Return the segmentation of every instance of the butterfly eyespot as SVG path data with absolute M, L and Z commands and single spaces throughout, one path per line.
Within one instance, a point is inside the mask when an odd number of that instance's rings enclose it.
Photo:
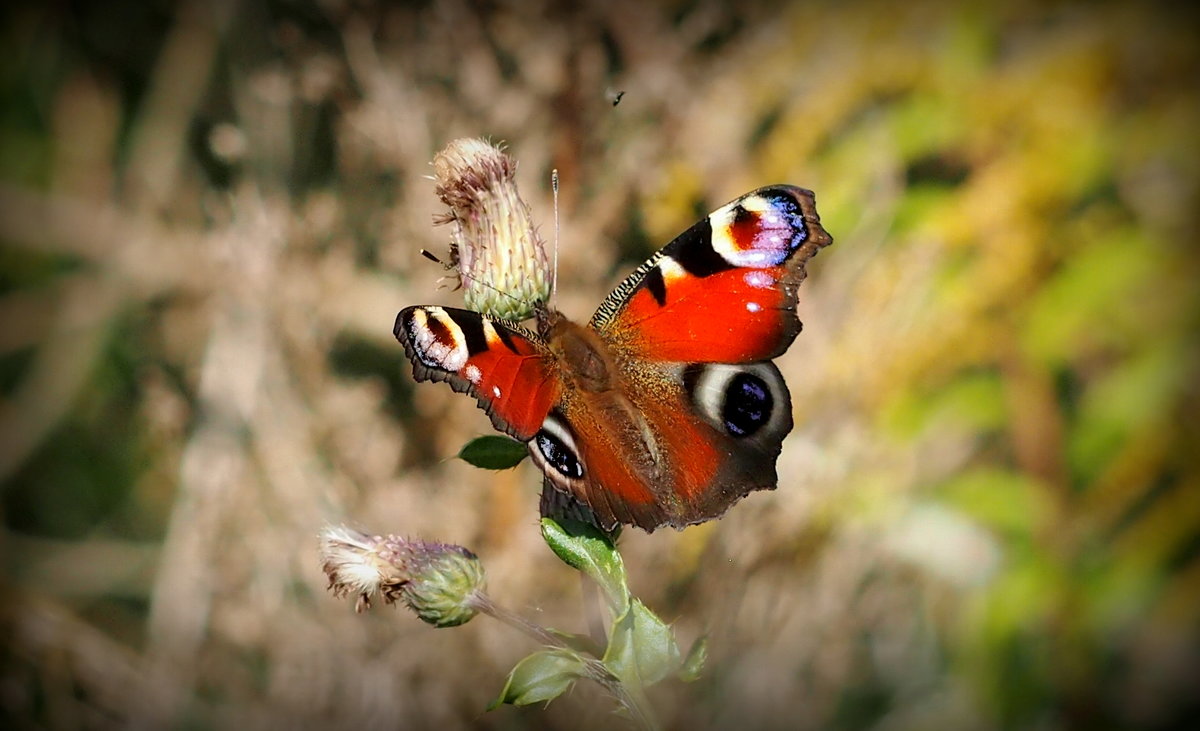
M 532 437 L 530 450 L 536 462 L 548 474 L 551 469 L 570 480 L 578 480 L 584 476 L 584 468 L 578 455 L 574 440 L 568 428 L 560 418 L 553 413 L 548 415 L 540 430 Z
M 548 465 L 567 477 L 573 479 L 578 479 L 582 477 L 583 473 L 582 467 L 578 461 L 562 442 L 543 430 L 538 432 L 534 438 L 537 447 L 541 452 Z
M 781 438 L 791 429 L 790 394 L 777 368 L 770 362 L 744 365 L 696 364 L 686 367 L 682 375 L 684 384 L 698 413 L 707 421 L 725 434 L 736 439 L 757 439 Z
M 774 399 L 768 386 L 762 379 L 750 373 L 742 372 L 731 378 L 725 390 L 722 417 L 726 431 L 736 437 L 749 436 L 764 427 L 770 420 L 774 404 Z

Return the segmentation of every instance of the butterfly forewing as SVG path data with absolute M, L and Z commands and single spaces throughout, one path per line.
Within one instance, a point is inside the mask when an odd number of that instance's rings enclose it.
M 651 361 L 741 363 L 772 359 L 785 352 L 802 327 L 795 312 L 797 288 L 806 275 L 805 262 L 833 240 L 821 226 L 811 190 L 781 185 L 761 188 L 718 209 L 672 241 L 626 279 L 601 305 L 590 323 L 618 349 Z
M 412 363 L 415 379 L 448 382 L 454 390 L 474 396 L 496 428 L 522 441 L 532 439 L 561 393 L 561 383 L 553 357 L 539 337 L 512 323 L 493 319 L 471 311 L 451 308 L 414 306 L 403 309 L 397 317 L 393 331 Z

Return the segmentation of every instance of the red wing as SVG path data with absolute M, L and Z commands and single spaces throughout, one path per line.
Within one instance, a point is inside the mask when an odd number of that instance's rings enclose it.
M 649 532 L 665 524 L 679 528 L 718 516 L 728 507 L 728 503 L 713 511 L 708 504 L 707 488 L 717 476 L 722 460 L 713 434 L 688 412 L 686 404 L 680 403 L 679 408 L 660 412 L 645 411 L 646 423 L 657 437 L 661 460 L 655 464 L 654 479 L 646 480 L 646 475 L 640 474 L 628 456 L 612 450 L 610 444 L 589 442 L 581 446 L 582 455 L 590 470 L 590 479 L 583 485 L 582 498 L 592 509 L 599 523 L 609 529 L 616 523 L 636 525 Z
M 776 488 L 776 463 L 784 439 L 793 427 L 790 394 L 779 370 L 770 361 L 748 364 L 703 364 L 639 370 L 637 380 L 644 388 L 625 388 L 600 394 L 571 393 L 551 413 L 530 451 L 536 463 L 543 468 L 551 485 L 589 507 L 597 524 L 607 528 L 628 523 L 652 531 L 665 524 L 680 528 L 720 517 L 730 506 L 752 491 Z M 561 452 L 577 458 L 569 472 L 550 468 L 550 457 Z M 544 449 L 541 440 L 557 440 L 556 449 Z
M 416 306 L 404 309 L 397 316 L 393 331 L 412 363 L 415 378 L 420 381 L 445 381 L 455 390 L 475 397 L 496 428 L 522 441 L 528 441 L 539 429 L 561 392 L 561 384 L 553 357 L 537 337 L 514 324 L 492 319 L 471 311 L 449 308 Z
M 768 360 L 784 353 L 802 327 L 795 313 L 797 288 L 806 276 L 805 262 L 833 240 L 821 226 L 812 191 L 781 185 L 758 189 L 718 209 L 667 245 L 626 279 L 603 303 L 590 322 L 614 347 L 641 358 L 658 361 L 740 363 Z

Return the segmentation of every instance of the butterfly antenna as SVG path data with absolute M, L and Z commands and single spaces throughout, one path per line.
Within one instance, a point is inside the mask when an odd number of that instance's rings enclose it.
M 440 257 L 426 249 L 420 249 L 420 254 L 425 258 L 444 267 L 445 269 L 449 270 L 455 268 L 454 265 L 443 261 Z
M 456 252 L 452 252 L 451 261 L 444 261 L 435 254 L 425 249 L 421 249 L 420 254 L 427 259 L 440 265 L 447 271 L 455 271 L 460 280 L 469 281 L 491 290 L 518 303 L 527 304 L 515 295 L 501 289 L 483 280 L 464 272 L 458 264 Z
M 555 234 L 554 239 L 554 254 L 552 274 L 552 283 L 551 300 L 556 301 L 556 294 L 558 274 L 558 259 L 560 228 L 559 219 L 558 194 L 559 196 L 559 177 L 557 167 L 552 170 L 552 184 Z

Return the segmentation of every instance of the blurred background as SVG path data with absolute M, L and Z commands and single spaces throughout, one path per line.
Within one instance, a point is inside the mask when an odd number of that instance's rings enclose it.
M 811 263 L 798 308 L 806 330 L 779 363 L 791 387 L 797 426 L 783 447 L 778 491 L 751 495 L 717 523 L 621 538 L 633 590 L 674 626 L 683 646 L 709 632 L 710 664 L 699 682 L 656 686 L 650 698 L 668 728 L 997 729 L 1185 727 L 1200 711 L 1200 388 L 1197 372 L 1198 28 L 1195 11 L 1148 3 L 842 3 L 594 2 L 570 10 L 551 2 L 284 0 L 256 3 L 130 1 L 5 5 L 0 68 L 0 554 L 0 709 L 8 727 L 577 728 L 615 726 L 607 697 L 582 684 L 547 708 L 484 710 L 531 641 L 486 617 L 443 631 L 387 606 L 362 615 L 325 592 L 316 535 L 327 522 L 462 544 L 481 554 L 495 600 L 547 626 L 583 632 L 579 579 L 544 546 L 536 530 L 538 478 L 531 466 L 490 474 L 451 458 L 468 438 L 491 431 L 483 413 L 448 388 L 415 383 L 390 326 L 403 305 L 460 302 L 418 250 L 446 251 L 428 161 L 454 137 L 483 136 L 506 143 L 536 222 L 553 239 L 550 169 L 562 175 L 559 308 L 581 321 L 631 268 L 711 209 L 757 186 L 784 181 L 812 188 L 834 244 Z

